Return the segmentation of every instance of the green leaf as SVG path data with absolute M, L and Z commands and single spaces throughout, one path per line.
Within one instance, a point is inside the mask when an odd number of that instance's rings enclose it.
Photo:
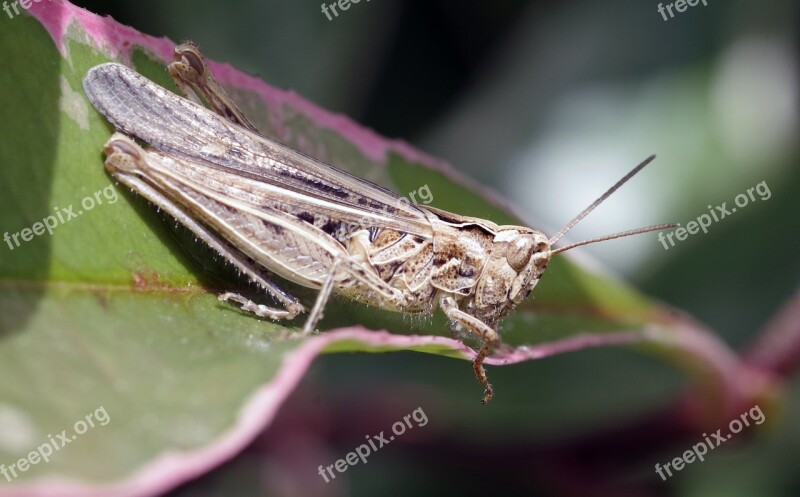
M 24 489 L 76 495 L 88 493 L 147 494 L 161 492 L 206 471 L 234 455 L 267 425 L 317 353 L 410 350 L 468 359 L 471 352 L 449 336 L 446 320 L 439 314 L 431 321 L 410 323 L 402 316 L 338 300 L 329 305 L 321 329 L 345 328 L 306 339 L 282 339 L 283 334 L 301 327 L 302 320 L 283 324 L 261 321 L 217 300 L 220 291 L 249 285 L 185 230 L 106 176 L 101 149 L 113 130 L 87 101 L 80 82 L 89 67 L 114 59 L 128 64 L 149 78 L 174 91 L 164 67 L 173 43 L 148 37 L 58 0 L 32 6 L 30 14 L 2 20 L 0 31 L 0 89 L 4 99 L 0 111 L 0 208 L 2 212 L 0 254 L 0 462 L 16 476 L 0 478 L 0 493 Z M 727 395 L 735 368 L 731 353 L 703 329 L 652 302 L 622 282 L 586 270 L 563 256 L 557 256 L 531 299 L 503 324 L 505 347 L 489 363 L 506 364 L 592 346 L 642 342 L 641 348 L 692 368 L 715 395 Z M 213 70 L 264 133 L 313 156 L 409 196 L 427 184 L 434 206 L 503 223 L 522 223 L 490 196 L 473 187 L 450 168 L 399 142 L 386 140 L 340 116 L 329 114 L 289 92 L 278 90 L 224 65 L 213 64 Z M 313 294 L 289 284 L 285 287 L 313 303 Z M 54 449 L 47 462 L 39 460 L 50 444 Z M 62 447 L 56 437 L 63 431 L 70 441 Z M 23 457 L 38 463 L 26 467 Z

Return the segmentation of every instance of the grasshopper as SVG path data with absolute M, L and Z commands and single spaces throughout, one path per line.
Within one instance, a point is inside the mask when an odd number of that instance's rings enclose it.
M 472 363 L 475 375 L 484 388 L 483 404 L 492 399 L 493 391 L 483 367 L 484 360 L 499 342 L 497 327 L 500 321 L 528 296 L 539 281 L 553 255 L 581 245 L 668 228 L 673 225 L 659 225 L 605 236 L 553 249 L 553 245 L 579 221 L 654 158 L 646 159 L 551 238 L 527 226 L 500 226 L 488 220 L 462 216 L 431 207 L 414 205 L 391 191 L 302 154 L 261 134 L 231 99 L 211 73 L 199 48 L 189 41 L 176 47 L 168 71 L 187 98 L 178 96 L 119 63 L 105 63 L 90 69 L 82 82 L 91 104 L 117 129 L 105 145 L 105 167 L 111 176 L 177 220 L 254 282 L 279 305 L 273 308 L 228 291 L 218 297 L 222 301 L 231 301 L 261 318 L 290 319 L 309 311 L 302 333 L 313 333 L 332 292 L 391 311 L 413 314 L 430 314 L 440 307 L 455 329 L 467 329 L 482 341 Z M 272 274 L 319 292 L 310 312 L 300 301 L 269 279 Z M 133 138 L 150 145 L 144 149 Z

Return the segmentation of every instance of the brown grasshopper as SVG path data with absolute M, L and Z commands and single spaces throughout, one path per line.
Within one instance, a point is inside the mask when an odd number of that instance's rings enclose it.
M 267 272 L 320 291 L 302 331 L 312 333 L 332 292 L 388 310 L 413 314 L 432 314 L 439 306 L 455 327 L 469 330 L 483 341 L 473 361 L 474 372 L 485 389 L 484 404 L 493 394 L 483 367 L 484 360 L 499 340 L 496 325 L 533 291 L 553 255 L 581 245 L 672 227 L 660 225 L 601 237 L 555 249 L 551 247 L 580 220 L 654 158 L 647 158 L 553 237 L 524 226 L 501 226 L 483 219 L 462 216 L 430 207 L 413 205 L 393 192 L 309 157 L 260 134 L 213 77 L 197 46 L 190 42 L 175 47 L 175 59 L 169 66 L 170 74 L 189 99 L 179 97 L 119 63 L 106 63 L 90 69 L 82 84 L 93 106 L 119 130 L 105 144 L 105 167 L 113 177 L 172 216 L 251 279 L 280 304 L 279 308 L 258 304 L 234 293 L 224 293 L 218 299 L 234 301 L 257 316 L 275 319 L 291 319 L 308 310 L 298 300 L 267 278 Z M 144 150 L 132 138 L 146 142 L 150 147 Z

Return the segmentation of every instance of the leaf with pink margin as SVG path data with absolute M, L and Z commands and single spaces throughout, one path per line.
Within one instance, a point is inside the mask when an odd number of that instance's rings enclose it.
M 81 78 L 91 66 L 110 60 L 119 60 L 174 91 L 164 68 L 174 46 L 171 40 L 152 38 L 59 0 L 33 4 L 28 15 L 4 21 L 0 34 L 3 60 L 0 87 L 9 103 L 0 112 L 5 139 L 0 146 L 3 232 L 15 233 L 73 206 L 80 214 L 56 227 L 51 236 L 39 236 L 5 253 L 0 261 L 0 417 L 0 461 L 8 467 L 64 430 L 77 436 L 49 458 L 0 481 L 0 495 L 153 495 L 208 471 L 236 454 L 267 426 L 318 353 L 412 350 L 469 360 L 473 351 L 449 335 L 441 315 L 429 323 L 409 323 L 400 316 L 337 300 L 328 307 L 322 329 L 336 329 L 304 340 L 276 340 L 281 331 L 298 328 L 257 320 L 215 299 L 219 290 L 245 284 L 207 250 L 140 199 L 114 186 L 103 170 L 101 147 L 112 131 L 82 95 Z M 699 325 L 649 300 L 621 282 L 589 271 L 564 256 L 556 257 L 536 294 L 504 323 L 504 345 L 487 363 L 508 364 L 594 346 L 634 344 L 686 366 L 702 379 L 711 397 L 732 405 L 747 394 L 736 380 L 740 370 L 739 359 Z M 428 184 L 437 207 L 501 222 L 520 223 L 502 199 L 460 176 L 453 168 L 397 140 L 387 140 L 339 115 L 328 113 L 289 91 L 278 90 L 227 65 L 212 62 L 213 71 L 265 133 L 306 153 L 403 193 Z M 104 412 L 109 420 L 77 435 L 76 423 Z

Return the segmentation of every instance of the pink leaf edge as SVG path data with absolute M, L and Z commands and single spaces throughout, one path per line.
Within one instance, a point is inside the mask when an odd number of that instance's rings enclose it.
M 157 495 L 168 491 L 214 468 L 235 456 L 272 422 L 279 409 L 298 384 L 315 358 L 329 346 L 337 342 L 354 340 L 374 348 L 408 349 L 415 347 L 435 346 L 453 349 L 466 359 L 474 358 L 474 351 L 457 340 L 438 336 L 395 335 L 385 331 L 371 331 L 361 327 L 350 327 L 325 332 L 308 339 L 298 348 L 286 354 L 278 371 L 273 379 L 256 390 L 240 410 L 236 423 L 212 442 L 194 451 L 162 453 L 127 478 L 113 483 L 90 483 L 66 478 L 50 477 L 31 482 L 0 486 L 0 496 L 29 497 L 55 496 L 62 497 L 78 496 L 86 497 L 114 495 L 119 497 Z M 487 364 L 502 365 L 538 359 L 565 352 L 608 345 L 628 344 L 643 340 L 642 334 L 631 332 L 620 332 L 601 335 L 579 335 L 558 341 L 540 345 L 520 347 L 487 359 Z

